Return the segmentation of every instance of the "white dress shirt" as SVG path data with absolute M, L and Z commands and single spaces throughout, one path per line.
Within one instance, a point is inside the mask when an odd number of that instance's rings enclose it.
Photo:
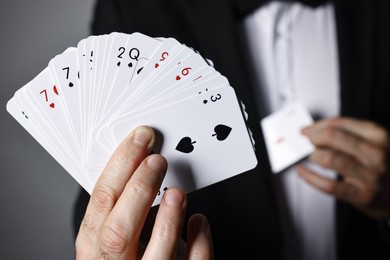
M 340 107 L 337 43 L 333 4 L 327 4 L 314 8 L 298 3 L 272 1 L 254 12 L 245 19 L 243 24 L 253 64 L 255 79 L 258 84 L 257 92 L 260 114 L 264 116 L 273 112 L 292 101 L 301 101 L 313 116 L 325 118 L 338 115 Z M 274 176 L 280 208 L 285 247 L 284 252 L 284 259 L 321 260 L 336 260 L 335 211 L 335 202 L 334 198 L 317 190 L 306 183 L 296 174 L 296 169 L 293 167 Z M 306 161 L 306 165 L 322 175 L 329 177 L 334 177 L 334 172 L 312 164 Z M 264 106 L 268 110 L 264 114 Z M 259 98 L 266 96 L 265 100 Z

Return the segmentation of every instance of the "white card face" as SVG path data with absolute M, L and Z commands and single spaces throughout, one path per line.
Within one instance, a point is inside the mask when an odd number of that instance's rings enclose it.
M 140 109 L 152 109 L 158 107 L 163 107 L 167 105 L 167 104 L 171 104 L 186 98 L 197 95 L 205 94 L 209 91 L 224 86 L 230 86 L 226 78 L 222 76 L 215 70 L 210 71 L 211 67 L 206 67 L 208 68 L 204 68 L 204 72 L 201 71 L 193 77 L 194 79 L 189 82 L 181 87 L 176 87 L 177 90 L 168 94 L 163 95 L 159 98 L 146 103 L 144 101 L 143 105 L 140 105 Z M 208 102 L 206 99 L 204 102 Z M 127 114 L 122 115 L 126 116 Z
M 206 74 L 206 73 L 214 70 L 214 68 L 208 65 L 202 57 L 195 53 L 193 53 L 188 56 L 182 59 L 178 57 L 177 58 L 172 70 L 166 73 L 160 77 L 160 80 L 154 82 L 143 88 L 142 91 L 138 91 L 137 99 L 140 99 L 146 95 L 153 99 L 157 97 L 161 97 L 161 94 L 165 95 L 169 94 L 169 91 L 173 91 L 177 90 L 180 85 L 182 86 L 195 81 Z
M 78 164 L 80 163 L 76 154 L 78 154 L 78 150 L 73 133 L 70 128 L 63 110 L 63 107 L 58 97 L 58 96 L 62 94 L 55 90 L 55 85 L 54 85 L 48 69 L 46 68 L 35 78 L 28 84 L 15 93 L 15 98 L 18 105 L 28 116 L 31 122 L 40 134 L 44 134 L 45 138 L 49 140 L 48 142 L 53 142 L 53 146 L 62 148 L 61 152 L 66 159 L 70 164 Z M 69 140 L 65 144 L 63 140 Z
M 95 126 L 91 134 L 92 140 L 98 140 L 102 141 L 100 131 L 114 116 L 115 113 L 117 117 L 120 113 L 121 107 L 126 107 L 121 110 L 126 110 L 129 103 L 128 99 L 132 98 L 132 94 L 133 90 L 141 85 L 143 86 L 148 84 L 144 82 L 149 82 L 157 78 L 156 75 L 159 75 L 170 64 L 171 60 L 181 53 L 184 48 L 177 40 L 170 38 L 164 40 L 161 46 L 146 65 L 138 77 L 132 81 L 130 88 L 125 91 L 115 103 L 111 107 L 111 112 L 101 108 L 105 106 L 106 101 L 101 101 L 100 104 L 101 115 Z M 91 159 L 87 161 L 97 161 L 92 158 L 101 158 L 102 154 L 106 154 L 104 147 L 110 144 L 106 143 L 102 143 L 102 145 L 96 148 L 96 152 L 92 146 L 90 155 Z M 113 42 L 115 53 L 120 49 L 119 45 L 117 40 Z M 115 58 L 115 63 L 120 62 L 122 65 L 122 58 L 118 62 L 118 58 L 116 55 L 109 54 L 116 57 Z M 102 97 L 107 96 L 109 92 L 105 93 L 103 90 Z M 123 38 L 123 34 L 119 34 Z M 113 64 L 114 62 L 110 62 L 109 64 Z M 107 72 L 111 70 L 108 69 Z
M 165 41 L 157 51 L 155 51 L 153 57 L 149 58 L 149 62 L 145 65 L 140 74 L 136 78 L 131 80 L 131 84 L 123 91 L 118 95 L 115 103 L 111 105 L 111 107 L 107 108 L 105 113 L 102 118 L 107 119 L 107 115 L 111 116 L 114 114 L 118 114 L 127 109 L 127 105 L 133 98 L 134 94 L 140 91 L 144 92 L 148 85 L 148 82 L 154 82 L 152 79 L 156 79 L 156 75 L 160 75 L 169 64 L 170 64 L 171 60 L 181 53 L 180 50 L 181 48 L 176 45 L 181 45 L 175 40 L 167 39 L 169 40 Z
M 33 119 L 30 119 L 29 114 L 21 109 L 16 102 L 15 98 L 13 98 L 7 102 L 6 110 L 16 119 L 18 123 L 22 125 L 34 138 L 39 143 L 46 149 L 46 147 L 50 146 L 50 144 L 46 138 L 35 129 L 34 124 L 30 121 Z
M 252 169 L 257 165 L 257 161 L 244 119 L 233 88 L 229 87 L 222 87 L 209 92 L 170 106 L 130 120 L 114 123 L 109 130 L 118 143 L 134 128 L 139 125 L 148 125 L 156 129 L 159 145 L 155 148 L 168 160 L 168 171 L 161 188 L 176 186 L 183 188 L 187 193 Z M 162 196 L 158 196 L 153 204 L 158 204 Z M 204 103 L 205 98 L 210 102 Z
M 118 57 L 121 57 L 118 63 L 121 63 L 117 70 L 117 75 L 115 79 L 112 83 L 110 92 L 106 99 L 106 111 L 112 111 L 111 107 L 115 106 L 117 100 L 124 95 L 129 95 L 127 90 L 131 89 L 131 82 L 141 74 L 145 66 L 162 44 L 162 42 L 150 37 L 137 33 L 133 33 L 129 38 L 126 45 L 119 47 L 118 52 Z
M 98 38 L 97 45 L 95 48 L 95 58 L 94 62 L 95 64 L 93 74 L 93 81 L 91 85 L 93 89 L 92 94 L 92 106 L 91 110 L 92 114 L 90 115 L 93 125 L 97 121 L 99 116 L 97 112 L 100 105 L 100 97 L 102 92 L 102 88 L 101 84 L 106 66 L 106 61 L 108 57 L 106 54 L 108 51 L 109 35 L 103 35 Z
M 70 120 L 67 115 L 68 114 L 65 106 L 60 97 L 62 94 L 57 87 L 51 74 L 49 69 L 46 68 L 35 78 L 30 82 L 29 86 L 23 93 L 22 97 L 27 98 L 31 101 L 31 105 L 36 107 L 43 118 L 48 122 L 51 129 L 56 132 L 56 135 L 62 140 L 67 140 L 66 143 L 69 150 L 76 159 L 79 152 L 79 145 L 77 141 L 76 135 Z
M 82 129 L 80 126 L 82 125 L 81 112 L 81 105 L 82 103 L 80 99 L 81 94 L 80 85 L 80 80 L 78 76 L 79 69 L 78 66 L 78 61 L 77 50 L 75 48 L 53 58 L 49 63 L 49 68 L 54 80 L 58 90 L 61 95 L 59 96 L 72 126 L 73 130 L 75 133 L 78 145 L 80 147 L 82 140 Z
M 115 79 L 119 70 L 123 64 L 122 60 L 123 58 L 122 50 L 127 44 L 129 40 L 130 36 L 126 34 L 122 33 L 118 33 L 114 32 L 109 35 L 105 53 L 104 66 L 102 69 L 103 74 L 100 79 L 99 88 L 99 96 L 97 99 L 98 106 L 96 107 L 97 111 L 95 111 L 96 117 L 100 119 L 101 115 L 105 112 L 107 103 L 105 98 L 109 96 L 111 91 L 111 86 Z M 101 51 L 100 47 L 98 51 Z
M 36 126 L 40 126 L 39 122 L 35 121 L 37 118 L 33 116 L 30 116 L 29 112 L 18 105 L 15 97 L 8 101 L 7 106 L 7 110 L 33 137 L 68 173 L 86 190 L 91 192 L 92 186 L 90 181 L 86 179 L 85 175 L 80 168 L 74 168 L 80 165 L 68 163 L 71 161 L 67 155 L 64 155 L 61 150 L 56 147 L 56 143 L 49 137 L 52 137 L 45 132 L 42 128 Z M 29 87 L 28 83 L 25 87 Z
M 122 114 L 112 121 L 122 120 L 126 120 L 135 116 L 143 111 L 148 111 L 160 109 L 174 103 L 192 96 L 204 94 L 213 89 L 226 86 L 229 86 L 228 80 L 215 70 L 214 70 L 202 77 L 196 78 L 185 86 L 185 89 L 180 89 L 174 93 L 156 100 L 143 99 L 138 102 L 131 102 L 131 106 L 127 109 L 126 113 Z M 111 150 L 116 145 L 111 143 L 109 137 L 103 135 L 103 133 L 99 131 L 97 135 L 94 136 L 93 140 L 97 142 L 92 143 L 91 151 L 89 154 L 89 159 L 87 162 L 89 166 L 94 165 L 100 167 L 105 166 L 102 164 L 109 155 Z M 104 129 L 108 125 L 104 125 L 100 130 Z M 208 102 L 206 99 L 202 102 Z M 106 139 L 102 140 L 104 138 L 108 138 Z
M 311 116 L 303 105 L 299 103 L 293 103 L 289 105 L 263 119 L 261 123 L 267 149 L 272 170 L 274 173 L 278 173 L 311 154 L 315 148 L 308 138 L 301 133 L 301 129 L 313 123 Z

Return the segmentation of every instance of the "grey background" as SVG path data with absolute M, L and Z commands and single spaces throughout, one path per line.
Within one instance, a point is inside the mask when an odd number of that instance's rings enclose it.
M 68 47 L 76 45 L 78 41 L 86 37 L 89 31 L 93 8 L 94 0 L 36 0 L 32 1 L 22 0 L 0 0 L 0 112 L 0 160 L 1 164 L 0 195 L 0 259 L 74 259 L 74 243 L 72 229 L 72 211 L 74 202 L 79 186 L 71 177 L 6 111 L 6 103 L 13 95 L 15 91 L 21 87 L 39 73 L 55 55 L 60 53 Z

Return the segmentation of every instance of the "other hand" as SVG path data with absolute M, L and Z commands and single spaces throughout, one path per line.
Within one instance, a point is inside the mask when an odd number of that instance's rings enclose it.
M 351 204 L 367 215 L 378 220 L 385 220 L 390 218 L 390 205 L 389 140 L 389 134 L 384 128 L 371 122 L 349 118 L 340 117 L 338 118 L 329 119 L 319 121 L 312 125 L 303 129 L 302 133 L 306 135 L 316 147 L 315 151 L 309 158 L 309 160 L 322 166 L 336 171 L 342 176 L 341 180 L 332 180 L 321 176 L 301 165 L 298 168 L 298 174 L 315 187 Z

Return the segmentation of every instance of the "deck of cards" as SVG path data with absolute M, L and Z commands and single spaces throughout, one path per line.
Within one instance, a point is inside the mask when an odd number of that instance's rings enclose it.
M 257 164 L 252 137 L 246 125 L 245 112 L 228 80 L 215 69 L 211 61 L 204 58 L 197 52 L 172 38 L 154 38 L 138 33 L 129 34 L 119 33 L 112 33 L 108 35 L 92 36 L 80 41 L 76 47 L 71 47 L 53 58 L 42 72 L 15 93 L 14 97 L 7 103 L 7 110 L 66 170 L 85 190 L 91 193 L 96 182 L 110 156 L 122 140 L 138 125 L 149 125 L 156 131 L 158 139 L 154 152 L 163 154 L 168 162 L 168 172 L 154 203 L 158 205 L 165 189 L 174 186 L 182 187 L 187 193 L 223 180 L 254 168 Z

